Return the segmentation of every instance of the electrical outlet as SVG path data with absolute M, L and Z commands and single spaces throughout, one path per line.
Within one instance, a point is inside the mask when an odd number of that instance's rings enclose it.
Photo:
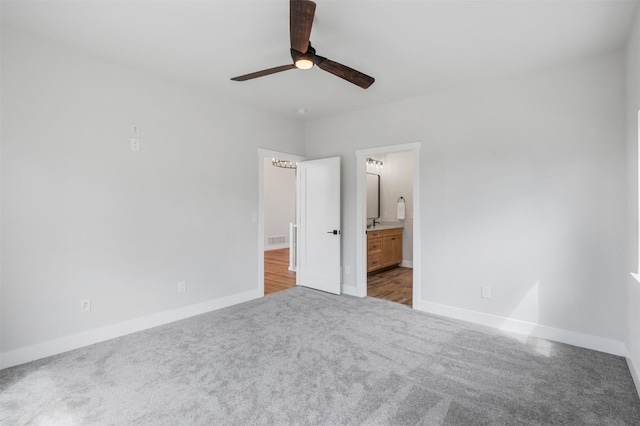
M 82 299 L 80 302 L 80 312 L 82 313 L 91 311 L 91 299 L 89 298 L 85 299 Z
M 491 299 L 491 287 L 487 286 L 481 286 L 481 297 L 487 299 Z
M 132 138 L 130 141 L 131 150 L 134 151 L 139 151 L 140 149 L 140 140 L 138 139 Z
M 131 126 L 131 137 L 135 138 L 139 138 L 140 136 L 140 127 L 138 124 L 134 123 L 132 123 Z
M 350 268 L 347 264 L 344 268 L 345 270 L 345 274 L 350 274 Z
M 180 281 L 178 284 L 178 293 L 185 293 L 186 291 L 186 281 Z

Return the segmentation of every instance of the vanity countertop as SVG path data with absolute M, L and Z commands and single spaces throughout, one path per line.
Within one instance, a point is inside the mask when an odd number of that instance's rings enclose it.
M 374 227 L 369 227 L 365 230 L 368 231 L 378 231 L 392 229 L 403 228 L 403 226 L 401 225 L 396 225 L 377 225 Z

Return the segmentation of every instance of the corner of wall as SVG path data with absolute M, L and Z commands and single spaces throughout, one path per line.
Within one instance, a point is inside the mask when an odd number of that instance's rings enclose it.
M 639 396 L 640 396 L 640 371 L 639 367 L 637 363 L 634 363 L 633 359 L 629 356 L 627 356 L 626 359 L 628 366 L 636 388 L 636 390 Z
M 639 248 L 638 223 L 639 208 L 638 201 L 638 152 L 639 134 L 638 136 L 640 101 L 640 6 L 639 4 L 634 25 L 630 33 L 626 48 L 626 96 L 627 158 L 627 218 L 627 264 L 629 272 L 638 272 L 638 252 Z M 640 291 L 638 285 L 639 281 L 637 275 L 633 274 L 634 278 L 627 277 L 626 294 L 627 298 L 626 327 L 626 359 L 637 390 L 640 395 L 640 348 L 637 343 L 640 332 L 638 317 L 640 310 Z

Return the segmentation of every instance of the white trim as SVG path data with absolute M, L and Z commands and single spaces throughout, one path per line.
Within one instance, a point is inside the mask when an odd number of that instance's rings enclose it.
M 640 211 L 640 168 L 639 170 L 640 162 L 640 110 L 638 110 L 637 117 L 637 130 L 636 137 L 637 141 L 634 142 L 636 150 L 636 161 L 632 171 L 636 173 L 636 181 L 637 185 L 636 190 L 636 212 Z M 640 284 L 640 253 L 639 240 L 640 236 L 638 231 L 640 230 L 640 214 L 636 214 L 636 233 L 630 237 L 636 246 L 638 256 L 635 261 L 635 265 L 632 265 L 634 270 L 639 272 L 635 274 L 631 273 Z
M 264 251 L 276 250 L 288 248 L 290 247 L 288 243 L 283 244 L 269 245 L 264 247 Z
M 289 161 L 298 162 L 304 161 L 305 157 L 295 155 L 286 153 L 259 148 L 257 151 L 258 157 L 258 213 L 257 217 L 258 223 L 258 289 L 264 297 L 264 253 L 265 249 L 264 220 L 264 158 L 276 158 Z M 297 198 L 298 198 L 298 190 L 296 186 L 296 211 L 299 209 Z M 296 176 L 296 185 L 298 185 L 298 179 Z M 299 221 L 298 216 L 295 221 Z
M 365 297 L 367 294 L 366 282 L 367 278 L 367 258 L 366 225 L 366 160 L 367 154 L 360 151 L 356 151 L 356 155 L 357 159 L 356 164 L 356 248 L 355 271 L 356 276 L 355 289 L 355 297 Z
M 399 265 L 400 267 L 413 268 L 413 261 L 407 260 L 403 260 Z
M 0 357 L 0 369 L 6 368 L 54 355 L 115 338 L 209 312 L 262 297 L 264 292 L 254 289 L 249 291 L 171 310 L 99 328 L 17 349 L 2 353 Z
M 423 300 L 417 309 L 429 313 L 486 326 L 506 332 L 536 337 L 620 356 L 626 357 L 628 353 L 626 346 L 623 342 L 598 336 L 581 333 L 537 324 L 460 308 L 456 307 L 429 302 Z
M 341 290 L 342 294 L 348 295 L 350 296 L 354 296 L 358 297 L 357 290 L 355 286 L 347 285 L 342 285 Z
M 408 151 L 412 152 L 413 170 L 413 212 L 420 212 L 420 154 L 421 142 L 408 143 L 360 150 L 355 151 L 357 160 L 356 169 L 356 266 L 356 292 L 355 296 L 365 297 L 367 293 L 366 218 L 366 183 L 365 179 L 366 169 L 366 158 L 370 156 Z M 421 260 L 421 214 L 415 214 L 413 220 L 413 257 L 415 265 L 413 272 L 413 307 L 416 308 L 421 297 L 420 284 Z
M 633 362 L 632 358 L 628 355 L 627 354 L 626 359 L 627 363 L 637 391 L 640 396 L 640 370 L 637 368 L 640 366 L 635 365 Z M 627 347 L 627 351 L 628 353 L 628 349 Z

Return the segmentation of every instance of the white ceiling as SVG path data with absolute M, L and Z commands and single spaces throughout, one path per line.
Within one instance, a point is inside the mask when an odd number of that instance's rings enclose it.
M 290 63 L 288 25 L 289 1 L 223 1 L 219 0 L 199 1 L 2 1 L 2 24 L 39 34 L 72 46 L 193 84 L 223 99 L 239 101 L 294 118 L 299 107 L 309 111 L 302 119 L 313 119 L 363 108 L 446 88 L 499 78 L 620 48 L 626 42 L 638 5 L 638 0 L 522 0 L 412 1 L 318 0 L 311 40 L 318 54 L 357 69 L 376 78 L 376 82 L 366 91 L 317 68 L 307 71 L 293 70 L 245 82 L 230 82 L 231 77 Z

